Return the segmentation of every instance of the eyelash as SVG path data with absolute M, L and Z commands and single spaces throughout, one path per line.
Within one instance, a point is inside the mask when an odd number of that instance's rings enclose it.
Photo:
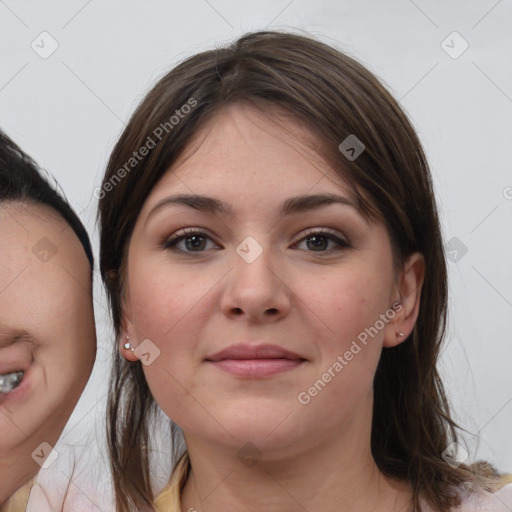
M 165 249 L 189 254 L 205 252 L 207 250 L 197 251 L 189 251 L 176 248 L 178 243 L 194 236 L 198 236 L 212 240 L 211 237 L 203 230 L 196 228 L 183 228 L 164 242 L 163 248 Z M 318 236 L 335 242 L 339 247 L 336 249 L 329 249 L 325 251 L 308 251 L 308 252 L 329 254 L 334 250 L 342 250 L 352 247 L 348 242 L 341 239 L 333 231 L 328 228 L 309 228 L 306 233 L 297 243 L 297 244 L 314 236 Z

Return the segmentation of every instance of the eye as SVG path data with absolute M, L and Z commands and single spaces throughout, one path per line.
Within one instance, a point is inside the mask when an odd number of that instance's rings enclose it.
M 350 247 L 350 244 L 340 238 L 330 229 L 323 228 L 323 229 L 309 229 L 306 237 L 302 239 L 299 243 L 306 242 L 308 248 L 312 248 L 312 252 L 330 252 L 333 250 L 342 250 Z M 336 247 L 327 249 L 330 242 L 335 244 Z
M 180 252 L 202 252 L 206 249 L 207 241 L 212 242 L 211 238 L 203 231 L 196 228 L 185 228 L 175 233 L 174 235 L 165 241 L 163 248 Z M 184 242 L 184 246 L 179 247 L 182 242 Z
M 183 228 L 165 241 L 164 246 L 165 249 L 184 253 L 203 252 L 211 247 L 207 247 L 209 242 L 216 246 L 207 233 L 197 228 Z M 324 228 L 322 229 L 312 229 L 308 230 L 307 235 L 299 244 L 305 241 L 309 249 L 313 252 L 330 252 L 337 249 L 340 250 L 350 247 L 350 244 L 338 237 L 334 231 Z M 329 248 L 329 243 L 335 244 L 335 247 Z
M 0 393 L 6 394 L 12 392 L 15 388 L 19 386 L 23 378 L 24 371 L 18 371 L 7 374 L 0 375 Z

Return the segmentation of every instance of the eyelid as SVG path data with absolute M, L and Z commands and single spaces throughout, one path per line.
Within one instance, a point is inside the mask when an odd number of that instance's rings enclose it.
M 0 374 L 5 374 L 14 372 L 20 370 L 27 370 L 34 358 L 33 355 L 33 350 L 31 346 L 25 343 L 16 343 L 6 347 L 5 346 L 0 349 L 1 356 L 0 363 Z
M 309 236 L 316 235 L 323 235 L 327 234 L 332 236 L 340 242 L 346 245 L 351 245 L 350 240 L 346 236 L 331 228 L 325 227 L 317 227 L 315 228 L 308 228 L 304 231 L 299 234 L 300 238 L 298 238 L 298 242 Z

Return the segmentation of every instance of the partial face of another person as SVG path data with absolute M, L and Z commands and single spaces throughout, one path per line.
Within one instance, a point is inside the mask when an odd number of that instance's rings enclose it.
M 48 456 L 49 449 L 41 442 L 53 446 L 57 441 L 77 402 L 89 377 L 95 357 L 96 345 L 91 289 L 90 265 L 80 242 L 71 228 L 58 213 L 46 206 L 16 201 L 0 203 L 0 373 L 4 380 L 12 379 L 11 392 L 0 394 L 0 469 L 17 474 L 11 485 L 22 484 L 40 469 L 37 457 L 33 458 L 31 453 Z M 0 481 L 0 491 L 7 492 Z
M 300 140 L 311 137 L 299 122 L 282 118 L 292 136 L 271 121 L 278 112 L 261 113 L 247 106 L 233 105 L 225 109 L 199 132 L 192 144 L 152 190 L 141 211 L 130 242 L 124 292 L 124 324 L 128 334 L 145 358 L 144 372 L 153 395 L 164 412 L 184 429 L 186 438 L 239 449 L 250 441 L 271 458 L 310 449 L 347 431 L 366 438 L 371 425 L 373 378 L 383 347 L 398 344 L 396 331 L 412 329 L 414 318 L 396 328 L 403 317 L 391 307 L 401 298 L 395 285 L 390 238 L 383 223 L 369 223 L 352 203 L 347 184 Z M 172 197 L 181 194 L 214 198 L 227 207 L 213 212 L 211 200 L 192 208 L 191 199 L 175 202 Z M 335 195 L 340 201 L 307 208 L 319 200 L 289 200 L 298 196 Z M 418 288 L 415 274 L 405 279 L 406 289 Z M 136 359 L 124 350 L 125 357 Z

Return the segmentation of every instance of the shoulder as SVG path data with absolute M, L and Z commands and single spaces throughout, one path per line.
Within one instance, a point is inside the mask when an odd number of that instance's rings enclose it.
M 510 512 L 512 509 L 512 475 L 503 475 L 499 481 L 494 492 L 485 491 L 483 490 L 467 493 L 461 496 L 462 500 L 461 505 L 454 510 L 454 512 L 474 512 L 478 511 L 501 512 Z
M 62 444 L 56 444 L 55 450 L 58 456 L 51 465 L 40 470 L 29 497 L 26 512 L 73 512 L 78 511 L 83 512 L 114 511 L 115 507 L 109 487 L 110 482 L 106 462 L 96 454 L 94 447 L 74 445 Z

